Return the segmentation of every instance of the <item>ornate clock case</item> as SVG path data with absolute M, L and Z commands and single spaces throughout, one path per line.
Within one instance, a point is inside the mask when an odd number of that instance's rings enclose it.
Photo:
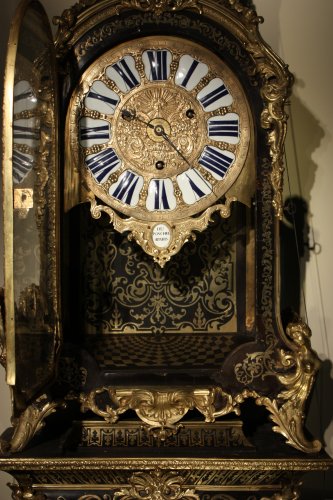
M 13 397 L 13 427 L 3 435 L 1 467 L 14 475 L 19 485 L 12 485 L 13 498 L 77 499 L 146 498 L 171 499 L 298 498 L 298 478 L 303 470 L 328 468 L 329 462 L 320 452 L 321 445 L 304 431 L 305 408 L 319 363 L 310 345 L 310 328 L 297 318 L 282 326 L 279 307 L 279 222 L 282 212 L 283 148 L 287 118 L 284 108 L 293 80 L 286 66 L 259 36 L 258 25 L 261 21 L 250 2 L 237 0 L 99 0 L 82 0 L 53 20 L 58 27 L 55 45 L 41 3 L 31 0 L 20 5 L 11 29 L 5 81 L 3 180 L 5 257 L 2 358 Z

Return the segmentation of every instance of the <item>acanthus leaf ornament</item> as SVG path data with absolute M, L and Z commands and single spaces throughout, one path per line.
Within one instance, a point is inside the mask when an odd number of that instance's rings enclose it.
M 255 391 L 246 390 L 242 393 L 244 398 L 253 397 L 258 405 L 263 406 L 271 413 L 270 418 L 274 423 L 273 430 L 286 438 L 288 444 L 304 452 L 313 453 L 320 451 L 321 443 L 317 440 L 310 441 L 304 434 L 305 405 L 311 391 L 315 377 L 320 365 L 320 361 L 315 353 L 311 348 L 310 342 L 311 332 L 308 326 L 302 320 L 287 325 L 286 333 L 291 343 L 292 351 L 279 350 L 273 345 L 265 351 L 247 354 L 242 363 L 238 363 L 235 367 L 235 374 L 239 382 L 245 385 L 251 385 L 255 379 L 264 380 L 265 377 L 274 376 L 281 385 L 281 389 L 274 398 L 262 395 Z
M 1 441 L 1 447 L 2 451 L 7 451 L 14 453 L 23 450 L 27 443 L 44 427 L 46 418 L 57 410 L 58 407 L 64 408 L 66 404 L 62 401 L 53 401 L 47 394 L 43 394 L 28 406 L 13 423 L 14 430 L 10 442 Z
M 189 220 L 180 220 L 174 223 L 172 227 L 173 237 L 172 243 L 169 247 L 160 249 L 152 244 L 151 233 L 151 223 L 139 221 L 133 218 L 129 218 L 125 219 L 117 214 L 112 208 L 104 205 L 98 205 L 95 197 L 91 201 L 91 214 L 93 218 L 99 219 L 104 211 L 110 218 L 110 223 L 112 223 L 115 229 L 120 232 L 129 232 L 128 238 L 135 241 L 149 255 L 163 268 L 173 255 L 177 254 L 184 244 L 191 239 L 196 239 L 194 231 L 203 231 L 208 225 L 214 212 L 218 212 L 222 218 L 226 218 L 230 216 L 231 210 L 231 203 L 237 201 L 235 197 L 227 198 L 225 203 L 213 206 L 207 209 L 200 215 Z
M 199 500 L 200 496 L 195 493 L 195 489 L 189 489 L 184 486 L 184 478 L 175 471 L 166 471 L 158 468 L 148 472 L 138 472 L 133 474 L 129 479 L 130 487 L 121 489 L 114 494 L 115 500 L 139 500 L 143 498 L 148 498 L 152 500 Z
M 128 8 L 141 10 L 145 12 L 152 12 L 159 16 L 165 12 L 173 12 L 186 9 L 190 10 L 194 10 L 201 14 L 202 12 L 201 4 L 200 0 L 124 0 L 121 4 L 117 9 L 120 13 L 123 9 Z
M 257 404 L 263 404 L 272 414 L 271 418 L 275 424 L 273 430 L 282 434 L 287 438 L 287 442 L 302 451 L 315 453 L 321 450 L 321 443 L 317 440 L 311 441 L 304 435 L 305 405 L 311 391 L 315 377 L 320 365 L 320 360 L 311 348 L 310 340 L 311 332 L 308 326 L 303 321 L 298 321 L 287 326 L 286 332 L 292 343 L 293 352 L 280 351 L 281 363 L 290 372 L 278 374 L 277 378 L 284 388 L 277 396 L 276 401 L 272 402 L 267 398 L 263 397 L 257 398 Z

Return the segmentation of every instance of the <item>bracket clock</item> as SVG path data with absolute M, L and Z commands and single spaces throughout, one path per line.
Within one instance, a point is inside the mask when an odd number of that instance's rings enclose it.
M 12 473 L 19 484 L 11 485 L 14 499 L 102 500 L 119 499 L 299 499 L 299 479 L 303 470 L 326 470 L 331 463 L 320 450 L 322 445 L 304 431 L 305 407 L 320 363 L 310 344 L 310 328 L 298 318 L 282 326 L 279 307 L 279 223 L 282 213 L 283 148 L 287 118 L 284 107 L 291 91 L 292 77 L 287 67 L 260 37 L 258 26 L 262 20 L 249 0 L 81 0 L 53 21 L 58 27 L 55 43 L 42 5 L 36 0 L 26 1 L 19 6 L 10 32 L 4 90 L 3 157 L 3 187 L 5 274 L 4 303 L 1 308 L 1 357 L 12 393 L 13 426 L 1 436 L 1 468 Z

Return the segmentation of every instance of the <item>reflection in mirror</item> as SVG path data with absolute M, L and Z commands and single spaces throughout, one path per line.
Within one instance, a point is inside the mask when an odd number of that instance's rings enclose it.
M 50 378 L 55 350 L 58 318 L 57 310 L 56 265 L 56 145 L 54 55 L 51 31 L 44 11 L 39 2 L 32 1 L 19 6 L 10 33 L 6 72 L 4 129 L 11 122 L 12 135 L 5 143 L 4 168 L 5 201 L 4 206 L 5 234 L 5 283 L 6 323 L 7 364 L 8 382 L 14 385 L 29 398 Z M 31 366 L 36 366 L 36 370 L 31 370 Z

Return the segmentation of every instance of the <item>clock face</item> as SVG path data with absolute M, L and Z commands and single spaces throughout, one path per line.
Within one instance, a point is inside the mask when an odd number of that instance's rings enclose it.
M 83 175 L 91 191 L 108 205 L 122 213 L 132 216 L 139 220 L 161 222 L 186 218 L 204 210 L 222 197 L 236 180 L 244 164 L 249 149 L 250 133 L 249 113 L 246 98 L 239 82 L 228 67 L 216 55 L 199 45 L 181 38 L 153 36 L 142 38 L 125 43 L 105 53 L 83 75 L 80 87 L 73 97 L 76 130 L 80 152 L 80 162 Z M 159 234 L 167 229 L 166 224 L 157 224 L 153 238 L 158 246 Z

